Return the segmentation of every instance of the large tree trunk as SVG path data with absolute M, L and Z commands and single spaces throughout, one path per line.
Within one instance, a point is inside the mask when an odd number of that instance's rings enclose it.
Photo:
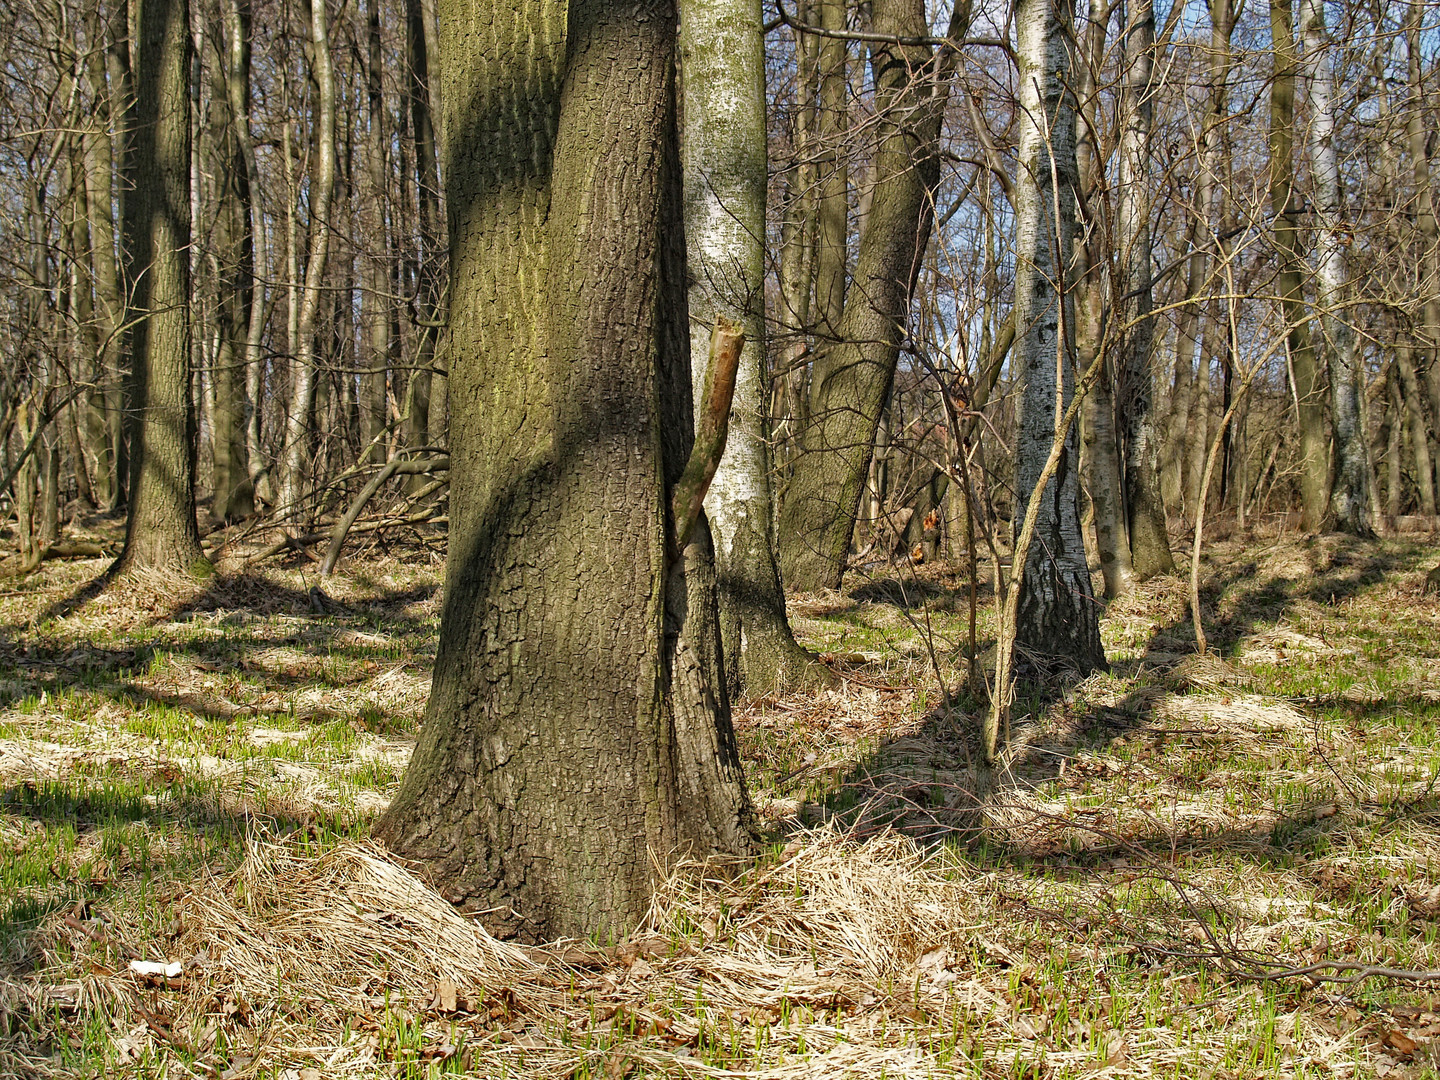
M 1305 49 L 1307 97 L 1311 115 L 1309 128 L 1310 158 L 1317 222 L 1315 250 L 1317 298 L 1329 376 L 1334 452 L 1333 480 L 1330 493 L 1330 514 L 1337 529 L 1359 536 L 1371 535 L 1368 481 L 1369 469 L 1368 452 L 1361 412 L 1362 379 L 1349 312 L 1343 309 L 1348 289 L 1341 181 L 1335 138 L 1336 118 L 1335 85 L 1331 53 L 1333 47 L 1324 18 L 1323 0 L 1302 0 L 1302 24 Z
M 192 574 L 207 566 L 200 548 L 194 496 L 196 430 L 191 385 L 190 270 L 190 56 L 189 8 L 185 0 L 143 0 L 138 21 L 135 115 L 129 158 L 132 189 L 125 203 L 125 224 L 133 305 L 131 343 L 132 367 L 129 400 L 133 427 L 130 443 L 130 485 L 125 545 L 116 567 L 122 571 L 157 569 Z
M 1152 165 L 1151 134 L 1154 116 L 1154 86 L 1155 16 L 1152 0 L 1134 0 L 1124 34 L 1125 75 L 1122 91 L 1123 124 L 1119 149 L 1119 236 L 1121 248 L 1121 290 L 1117 311 L 1125 325 L 1121 346 L 1119 410 L 1125 450 L 1125 483 L 1131 563 L 1137 582 L 1174 570 L 1159 479 L 1159 435 L 1153 401 L 1155 324 L 1152 313 L 1152 188 L 1156 183 Z
M 1302 528 L 1313 532 L 1324 527 L 1328 508 L 1329 469 L 1320 378 L 1303 297 L 1304 262 L 1300 248 L 1299 219 L 1302 209 L 1297 192 L 1294 146 L 1296 73 L 1298 65 L 1294 39 L 1292 0 L 1270 0 L 1270 16 L 1274 70 L 1270 94 L 1270 129 L 1269 198 L 1274 221 L 1274 242 L 1278 257 L 1277 290 L 1282 298 L 1282 312 L 1289 328 L 1291 364 L 1299 407 L 1301 468 Z
M 1015 183 L 1016 241 L 1015 297 L 1018 397 L 1014 526 L 1017 534 L 1053 445 L 1057 414 L 1069 406 L 1075 373 L 1064 341 L 1074 324 L 1073 298 L 1068 287 L 1075 218 L 1075 104 L 1065 84 L 1071 75 L 1066 33 L 1073 16 L 1067 0 L 1020 0 L 1016 9 L 1020 91 L 1018 157 Z M 1026 560 L 1014 634 L 1023 668 L 1063 666 L 1086 672 L 1106 665 L 1079 520 L 1077 442 L 1073 427 L 1066 434 L 1058 469 L 1043 491 L 1032 544 Z
M 767 171 L 763 22 L 760 0 L 682 0 L 680 31 L 685 126 L 682 147 L 685 188 L 685 231 L 689 253 L 691 351 L 697 392 L 708 383 L 711 332 L 720 317 L 744 327 L 745 337 L 724 456 L 704 503 L 716 545 L 723 643 L 732 692 L 762 693 L 828 672 L 795 641 L 788 622 L 772 538 L 773 504 L 766 433 L 765 234 Z
M 781 512 L 780 534 L 783 575 L 787 587 L 803 590 L 840 587 L 880 415 L 889 394 L 908 317 L 909 300 L 933 223 L 933 194 L 939 178 L 938 142 L 944 103 L 946 52 L 939 67 L 929 46 L 871 44 L 872 69 L 882 132 L 874 163 L 876 183 L 836 341 L 819 351 L 812 369 L 808 408 L 801 436 L 802 450 Z M 913 37 L 926 34 L 923 6 L 918 0 L 877 0 L 872 28 L 879 33 Z M 964 36 L 969 6 L 961 5 L 952 21 L 951 36 Z M 820 263 L 824 264 L 824 212 Z
M 675 7 L 665 0 L 572 0 L 566 18 L 550 0 L 440 0 L 444 160 L 454 273 L 449 322 L 453 409 L 450 558 L 439 653 L 423 734 L 400 792 L 376 831 L 401 854 L 423 861 L 448 898 L 478 912 L 495 931 L 529 938 L 629 931 L 647 910 L 656 864 L 676 853 L 750 852 L 749 812 L 721 672 L 708 532 L 702 528 L 677 562 L 670 549 L 667 488 L 682 472 L 692 433 L 673 70 Z

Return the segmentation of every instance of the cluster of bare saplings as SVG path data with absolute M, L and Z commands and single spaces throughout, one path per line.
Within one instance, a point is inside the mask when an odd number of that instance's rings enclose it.
M 791 636 L 782 591 L 838 588 L 848 567 L 875 561 L 949 559 L 964 574 L 993 576 L 1001 639 L 982 751 L 993 757 L 1017 656 L 1027 669 L 1103 667 L 1090 565 L 1100 566 L 1107 597 L 1175 568 L 1172 545 L 1201 543 L 1207 514 L 1225 526 L 1372 531 L 1435 521 L 1440 390 L 1440 239 L 1430 161 L 1437 124 L 1437 8 L 1418 2 L 1126 3 L 802 0 L 765 9 L 753 0 L 309 0 L 9 0 L 4 9 L 3 206 L 3 496 L 22 571 L 58 555 L 118 553 L 115 571 L 202 572 L 222 554 L 308 553 L 331 572 L 346 538 L 448 527 L 447 600 L 429 716 L 405 785 L 377 832 L 432 868 L 451 896 L 530 936 L 623 924 L 644 906 L 652 850 L 743 851 L 753 842 L 726 696 L 831 677 Z M 588 825 L 598 814 L 616 824 L 599 848 Z

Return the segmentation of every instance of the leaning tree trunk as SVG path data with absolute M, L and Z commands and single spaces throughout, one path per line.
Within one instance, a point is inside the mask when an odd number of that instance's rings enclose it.
M 1075 375 L 1064 341 L 1075 319 L 1067 281 L 1075 222 L 1075 104 L 1066 86 L 1071 71 L 1066 40 L 1072 14 L 1068 0 L 1020 0 L 1016 9 L 1020 91 L 1018 157 L 1015 182 L 1016 242 L 1015 306 L 1017 334 L 1018 401 L 1014 524 L 1017 534 L 1053 446 L 1057 416 L 1069 406 Z M 1025 563 L 1015 627 L 1015 644 L 1024 659 L 1020 670 L 1065 666 L 1084 672 L 1106 665 L 1080 525 L 1076 436 L 1069 428 L 1056 472 L 1040 496 L 1042 503 Z
M 434 685 L 421 738 L 398 796 L 376 830 L 397 852 L 423 862 L 447 898 L 477 912 L 497 932 L 535 939 L 561 934 L 624 934 L 645 915 L 656 867 L 680 850 L 700 856 L 751 851 L 750 816 L 721 673 L 708 533 L 703 527 L 677 560 L 667 516 L 667 487 L 680 477 L 693 435 L 673 73 L 675 6 L 666 0 L 571 0 L 568 12 L 547 0 L 440 0 L 443 133 L 454 286 L 448 314 L 453 397 L 450 559 Z
M 1122 264 L 1119 314 L 1124 324 L 1120 365 L 1120 421 L 1125 445 L 1125 484 L 1131 564 L 1136 582 L 1174 571 L 1167 530 L 1166 511 L 1160 491 L 1158 425 L 1153 399 L 1154 324 L 1152 290 L 1152 187 L 1157 183 L 1152 164 L 1155 81 L 1154 75 L 1155 17 L 1152 0 L 1134 0 L 1124 35 L 1125 74 L 1122 90 L 1123 123 L 1119 149 L 1119 234 Z
M 1302 0 L 1302 23 L 1305 46 L 1307 100 L 1310 107 L 1310 161 L 1318 223 L 1315 247 L 1317 301 L 1329 374 L 1334 452 L 1333 482 L 1330 493 L 1330 513 L 1336 529 L 1359 536 L 1370 536 L 1368 474 L 1368 449 L 1361 417 L 1362 378 L 1349 316 L 1343 307 L 1348 287 L 1340 171 L 1335 143 L 1336 116 L 1335 85 L 1331 53 L 1333 45 L 1325 23 L 1323 0 Z
M 744 327 L 745 337 L 725 452 L 704 504 L 715 540 L 723 642 L 732 691 L 764 692 L 829 673 L 792 637 L 772 541 L 773 503 L 765 420 L 767 393 L 764 305 L 767 171 L 763 23 L 760 0 L 682 0 L 680 30 L 685 126 L 682 147 L 685 187 L 685 231 L 689 254 L 691 349 L 697 391 L 707 383 L 711 333 L 720 317 Z
M 1274 242 L 1280 259 L 1276 285 L 1290 338 L 1290 357 L 1299 409 L 1301 465 L 1302 528 L 1313 532 L 1324 526 L 1328 507 L 1329 467 L 1324 428 L 1324 411 L 1318 368 L 1303 299 L 1304 262 L 1300 248 L 1298 220 L 1302 210 L 1298 199 L 1294 150 L 1296 58 L 1293 29 L 1292 0 L 1270 0 L 1270 15 L 1274 70 L 1270 93 L 1270 127 L 1269 198 L 1274 221 Z
M 802 590 L 840 587 L 877 428 L 891 386 L 908 317 L 909 301 L 934 219 L 933 195 L 939 179 L 938 144 L 951 52 L 933 53 L 928 45 L 876 44 L 871 52 L 881 135 L 874 162 L 876 183 L 836 341 L 819 351 L 812 369 L 808 411 L 800 440 L 802 447 L 780 516 L 781 557 L 786 586 Z M 927 32 L 921 0 L 878 0 L 873 9 L 874 31 L 913 40 Z M 968 24 L 968 4 L 960 4 L 951 23 L 950 37 L 963 37 Z
M 124 205 L 132 298 L 130 483 L 125 543 L 116 567 L 121 571 L 155 569 L 193 574 L 208 566 L 201 551 L 195 510 L 194 489 L 196 428 L 191 391 L 190 272 L 190 58 L 189 8 L 185 0 L 145 0 L 139 13 L 135 79 L 135 123 L 130 138 L 128 171 L 133 185 Z

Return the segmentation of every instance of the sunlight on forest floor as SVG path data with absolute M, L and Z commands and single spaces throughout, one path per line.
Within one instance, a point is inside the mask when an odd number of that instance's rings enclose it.
M 735 710 L 752 792 L 772 844 L 758 866 L 674 869 L 645 924 L 625 942 L 566 942 L 541 950 L 496 942 L 368 840 L 369 823 L 397 788 L 424 707 L 438 624 L 440 568 L 431 558 L 363 563 L 325 585 L 331 602 L 316 615 L 308 569 L 267 568 L 181 590 L 81 595 L 104 562 L 52 565 L 0 592 L 0 1075 L 332 1078 L 345 1076 L 694 1077 L 1436 1077 L 1440 1056 L 1440 978 L 1426 987 L 1376 977 L 1351 985 L 1274 971 L 1332 962 L 1417 971 L 1440 970 L 1440 602 L 1420 591 L 1434 548 L 1327 538 L 1213 544 L 1205 564 L 1205 621 L 1216 656 L 1195 657 L 1184 582 L 1153 581 L 1107 609 L 1102 626 L 1112 671 L 1018 705 L 1002 781 L 977 805 L 974 730 L 980 702 L 963 693 L 968 593 L 943 567 L 883 568 L 835 594 L 793 600 L 796 631 L 844 676 L 838 688 L 807 695 L 767 694 Z M 992 645 L 988 586 L 980 595 L 979 649 Z M 132 961 L 179 965 L 178 975 L 138 973 Z

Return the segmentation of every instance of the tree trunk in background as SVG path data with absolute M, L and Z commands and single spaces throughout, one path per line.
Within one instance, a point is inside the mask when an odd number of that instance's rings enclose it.
M 1427 152 L 1431 133 L 1425 121 L 1424 63 L 1421 48 L 1421 22 L 1426 5 L 1416 3 L 1411 6 L 1405 22 L 1409 91 L 1407 129 L 1415 191 L 1414 215 L 1423 248 L 1418 273 L 1419 294 L 1422 299 L 1419 310 L 1423 360 L 1419 366 L 1424 373 L 1428 394 L 1429 414 L 1438 429 L 1426 429 L 1432 463 L 1435 459 L 1436 438 L 1440 435 L 1440 224 L 1437 217 Z
M 1193 521 L 1196 514 L 1204 455 L 1208 447 L 1210 351 L 1200 348 L 1205 338 L 1206 303 L 1201 297 L 1212 291 L 1207 274 L 1215 234 L 1223 228 L 1221 207 L 1227 198 L 1221 184 L 1224 127 L 1228 118 L 1229 77 L 1235 61 L 1230 47 L 1237 16 L 1230 0 L 1210 0 L 1209 9 L 1211 24 L 1209 59 L 1209 103 L 1202 127 L 1199 168 L 1190 214 L 1190 232 L 1185 295 L 1190 302 L 1178 313 L 1176 347 L 1176 386 L 1167 441 L 1170 448 L 1162 484 L 1174 488 L 1178 503 Z
M 366 0 L 366 64 L 367 106 L 364 157 L 366 185 L 366 219 L 380 253 L 367 256 L 362 273 L 361 319 L 364 348 L 362 366 L 365 370 L 360 380 L 360 436 L 362 446 L 369 447 L 386 427 L 386 396 L 391 355 L 391 327 L 394 311 L 389 297 L 391 269 L 389 263 L 390 245 L 387 217 L 387 145 L 389 137 L 383 87 L 383 59 L 379 0 Z M 383 461 L 386 447 L 377 444 L 370 456 Z
M 1128 525 L 1123 505 L 1119 442 L 1116 433 L 1113 366 L 1108 360 L 1085 405 L 1082 442 L 1096 549 L 1104 580 L 1105 597 L 1113 599 L 1131 590 L 1133 580 Z M 1103 67 L 1106 37 L 1112 9 L 1108 4 L 1091 5 L 1081 53 L 1084 59 L 1076 78 L 1076 170 L 1084 202 L 1093 215 L 1102 205 L 1099 126 L 1096 120 L 1096 79 Z M 1073 331 L 1078 362 L 1084 370 L 1098 357 L 1105 326 L 1106 273 L 1108 258 L 1104 245 L 1110 238 L 1109 222 L 1092 218 L 1084 222 L 1083 242 L 1075 243 L 1073 285 L 1077 323 Z
M 1325 434 L 1323 395 L 1303 297 L 1304 261 L 1300 247 L 1298 219 L 1302 211 L 1297 191 L 1294 147 L 1296 78 L 1298 63 L 1294 40 L 1292 0 L 1269 0 L 1274 70 L 1270 92 L 1270 128 L 1269 199 L 1274 221 L 1274 242 L 1278 256 L 1277 291 L 1282 297 L 1282 311 L 1289 329 L 1289 350 L 1300 414 L 1302 528 L 1313 533 L 1325 525 L 1328 509 L 1329 465 Z
M 1123 323 L 1134 323 L 1123 332 L 1119 363 L 1120 377 L 1119 412 L 1124 441 L 1126 503 L 1131 562 L 1137 582 L 1174 571 L 1159 478 L 1159 437 L 1153 400 L 1154 325 L 1152 291 L 1152 187 L 1157 183 L 1152 164 L 1152 136 L 1154 105 L 1155 16 L 1152 0 L 1133 0 L 1123 38 L 1125 73 L 1122 89 L 1122 125 L 1119 150 L 1119 235 L 1122 295 L 1116 310 Z
M 423 7 L 420 0 L 406 0 L 408 77 L 407 94 L 415 148 L 415 179 L 419 216 L 419 244 L 413 312 L 415 319 L 414 349 L 406 399 L 406 443 L 413 447 L 436 444 L 443 431 L 443 415 L 432 416 L 432 374 L 438 330 L 435 325 L 439 311 L 439 184 L 431 106 L 428 89 L 430 80 Z M 422 486 L 426 478 L 419 476 L 411 478 L 412 488 Z
M 301 510 L 313 449 L 311 422 L 318 378 L 317 321 L 325 294 L 323 286 L 330 245 L 331 226 L 330 213 L 336 173 L 336 86 L 330 48 L 327 0 L 310 0 L 310 22 L 316 126 L 314 137 L 315 172 L 309 184 L 308 248 L 295 323 L 294 350 L 289 414 L 287 418 L 284 466 L 279 494 L 279 509 L 283 518 L 297 518 Z
M 723 645 L 732 692 L 762 693 L 829 673 L 795 641 L 788 622 L 772 538 L 774 512 L 766 438 L 765 227 L 767 168 L 763 22 L 760 0 L 680 0 L 680 43 L 685 125 L 682 142 L 686 241 L 688 245 L 690 338 L 696 400 L 709 380 L 710 337 L 720 317 L 744 327 L 746 339 L 737 377 L 725 451 L 704 503 L 715 542 Z
M 1016 249 L 1015 303 L 1018 392 L 1014 526 L 1016 536 L 1052 446 L 1057 413 L 1068 405 L 1075 375 L 1063 341 L 1073 324 L 1073 298 L 1068 291 L 1078 177 L 1075 155 L 1075 104 L 1065 85 L 1071 74 L 1066 39 L 1074 15 L 1066 0 L 1019 0 L 1016 9 L 1019 71 L 1018 158 L 1015 181 Z M 1055 475 L 1044 490 L 1033 543 L 1026 560 L 1015 630 L 1021 671 L 1064 666 L 1084 673 L 1106 665 L 1079 520 L 1077 440 L 1072 426 Z
M 86 59 L 86 76 L 95 115 L 84 133 L 85 183 L 89 221 L 89 272 L 92 284 L 97 351 L 94 369 L 95 389 L 90 398 L 87 425 L 96 454 L 95 484 L 97 501 L 104 510 L 116 510 L 125 485 L 119 474 L 119 449 L 123 438 L 121 372 L 125 302 L 121 287 L 115 247 L 116 229 L 114 212 L 113 147 L 109 126 L 119 118 L 106 74 L 105 56 L 98 50 L 91 50 Z
M 268 231 L 260 201 L 260 179 L 251 127 L 251 0 L 225 0 L 226 89 L 239 167 L 243 165 L 244 179 L 236 184 L 246 237 L 241 250 L 243 274 L 249 290 L 244 302 L 246 325 L 241 357 L 245 405 L 243 436 L 251 505 L 268 485 L 263 482 L 266 472 L 261 441 L 265 357 L 263 347 L 266 312 L 265 278 L 269 272 Z
M 133 187 L 125 202 L 125 230 L 132 295 L 130 484 L 125 544 L 117 564 L 118 571 L 157 570 L 193 574 L 208 567 L 200 548 L 194 497 L 196 423 L 191 395 L 190 284 L 190 74 L 191 42 L 188 4 L 181 0 L 143 0 L 138 21 L 135 110 L 127 167 Z
M 815 255 L 815 334 L 817 351 L 822 352 L 838 342 L 846 295 L 849 182 L 848 162 L 842 144 L 849 127 L 847 103 L 848 68 L 849 62 L 847 42 L 836 38 L 821 38 L 819 45 L 819 85 L 817 119 L 817 139 L 821 155 L 818 198 L 816 202 L 817 229 Z M 847 27 L 846 0 L 816 0 L 820 26 L 824 29 L 843 32 Z
M 235 133 L 236 125 L 230 104 L 229 64 L 212 72 L 215 83 L 213 136 L 220 165 L 215 181 L 218 202 L 212 243 L 217 262 L 219 342 L 212 372 L 214 403 L 212 426 L 212 519 L 220 523 L 242 519 L 254 513 L 253 488 L 250 478 L 245 443 L 246 404 L 244 394 L 244 374 L 252 289 L 253 259 L 246 210 L 249 199 L 247 166 Z
M 567 17 L 550 0 L 440 0 L 444 163 L 455 283 L 449 313 L 453 383 L 451 550 L 433 689 L 419 743 L 398 795 L 375 831 L 404 857 L 419 860 L 449 900 L 477 911 L 495 932 L 527 938 L 626 934 L 646 913 L 656 868 L 681 849 L 693 857 L 751 853 L 750 817 L 721 671 L 708 532 L 702 527 L 677 564 L 667 554 L 667 485 L 679 478 L 692 437 L 680 187 L 673 77 L 675 7 L 664 0 L 571 0 Z
M 1316 293 L 1329 376 L 1334 455 L 1333 480 L 1330 493 L 1330 514 L 1337 529 L 1359 536 L 1371 535 L 1368 481 L 1369 463 L 1360 399 L 1363 389 L 1350 313 L 1342 307 L 1348 297 L 1349 286 L 1345 252 L 1346 238 L 1338 156 L 1335 144 L 1336 108 L 1331 39 L 1325 23 L 1323 0 L 1302 0 L 1302 32 L 1305 45 L 1306 93 L 1310 112 L 1309 151 L 1317 225 L 1315 231 Z
M 808 409 L 800 439 L 802 448 L 781 512 L 779 531 L 784 582 L 788 587 L 804 591 L 840 587 L 880 415 L 888 397 L 908 319 L 909 302 L 933 222 L 933 194 L 939 179 L 938 143 L 952 53 L 933 54 L 929 46 L 873 45 L 870 50 L 880 128 L 875 164 L 876 184 L 836 342 L 820 350 L 812 367 Z M 880 0 L 873 6 L 873 29 L 880 34 L 911 37 L 927 33 L 921 0 Z M 948 35 L 962 38 L 968 26 L 968 5 L 958 5 Z

